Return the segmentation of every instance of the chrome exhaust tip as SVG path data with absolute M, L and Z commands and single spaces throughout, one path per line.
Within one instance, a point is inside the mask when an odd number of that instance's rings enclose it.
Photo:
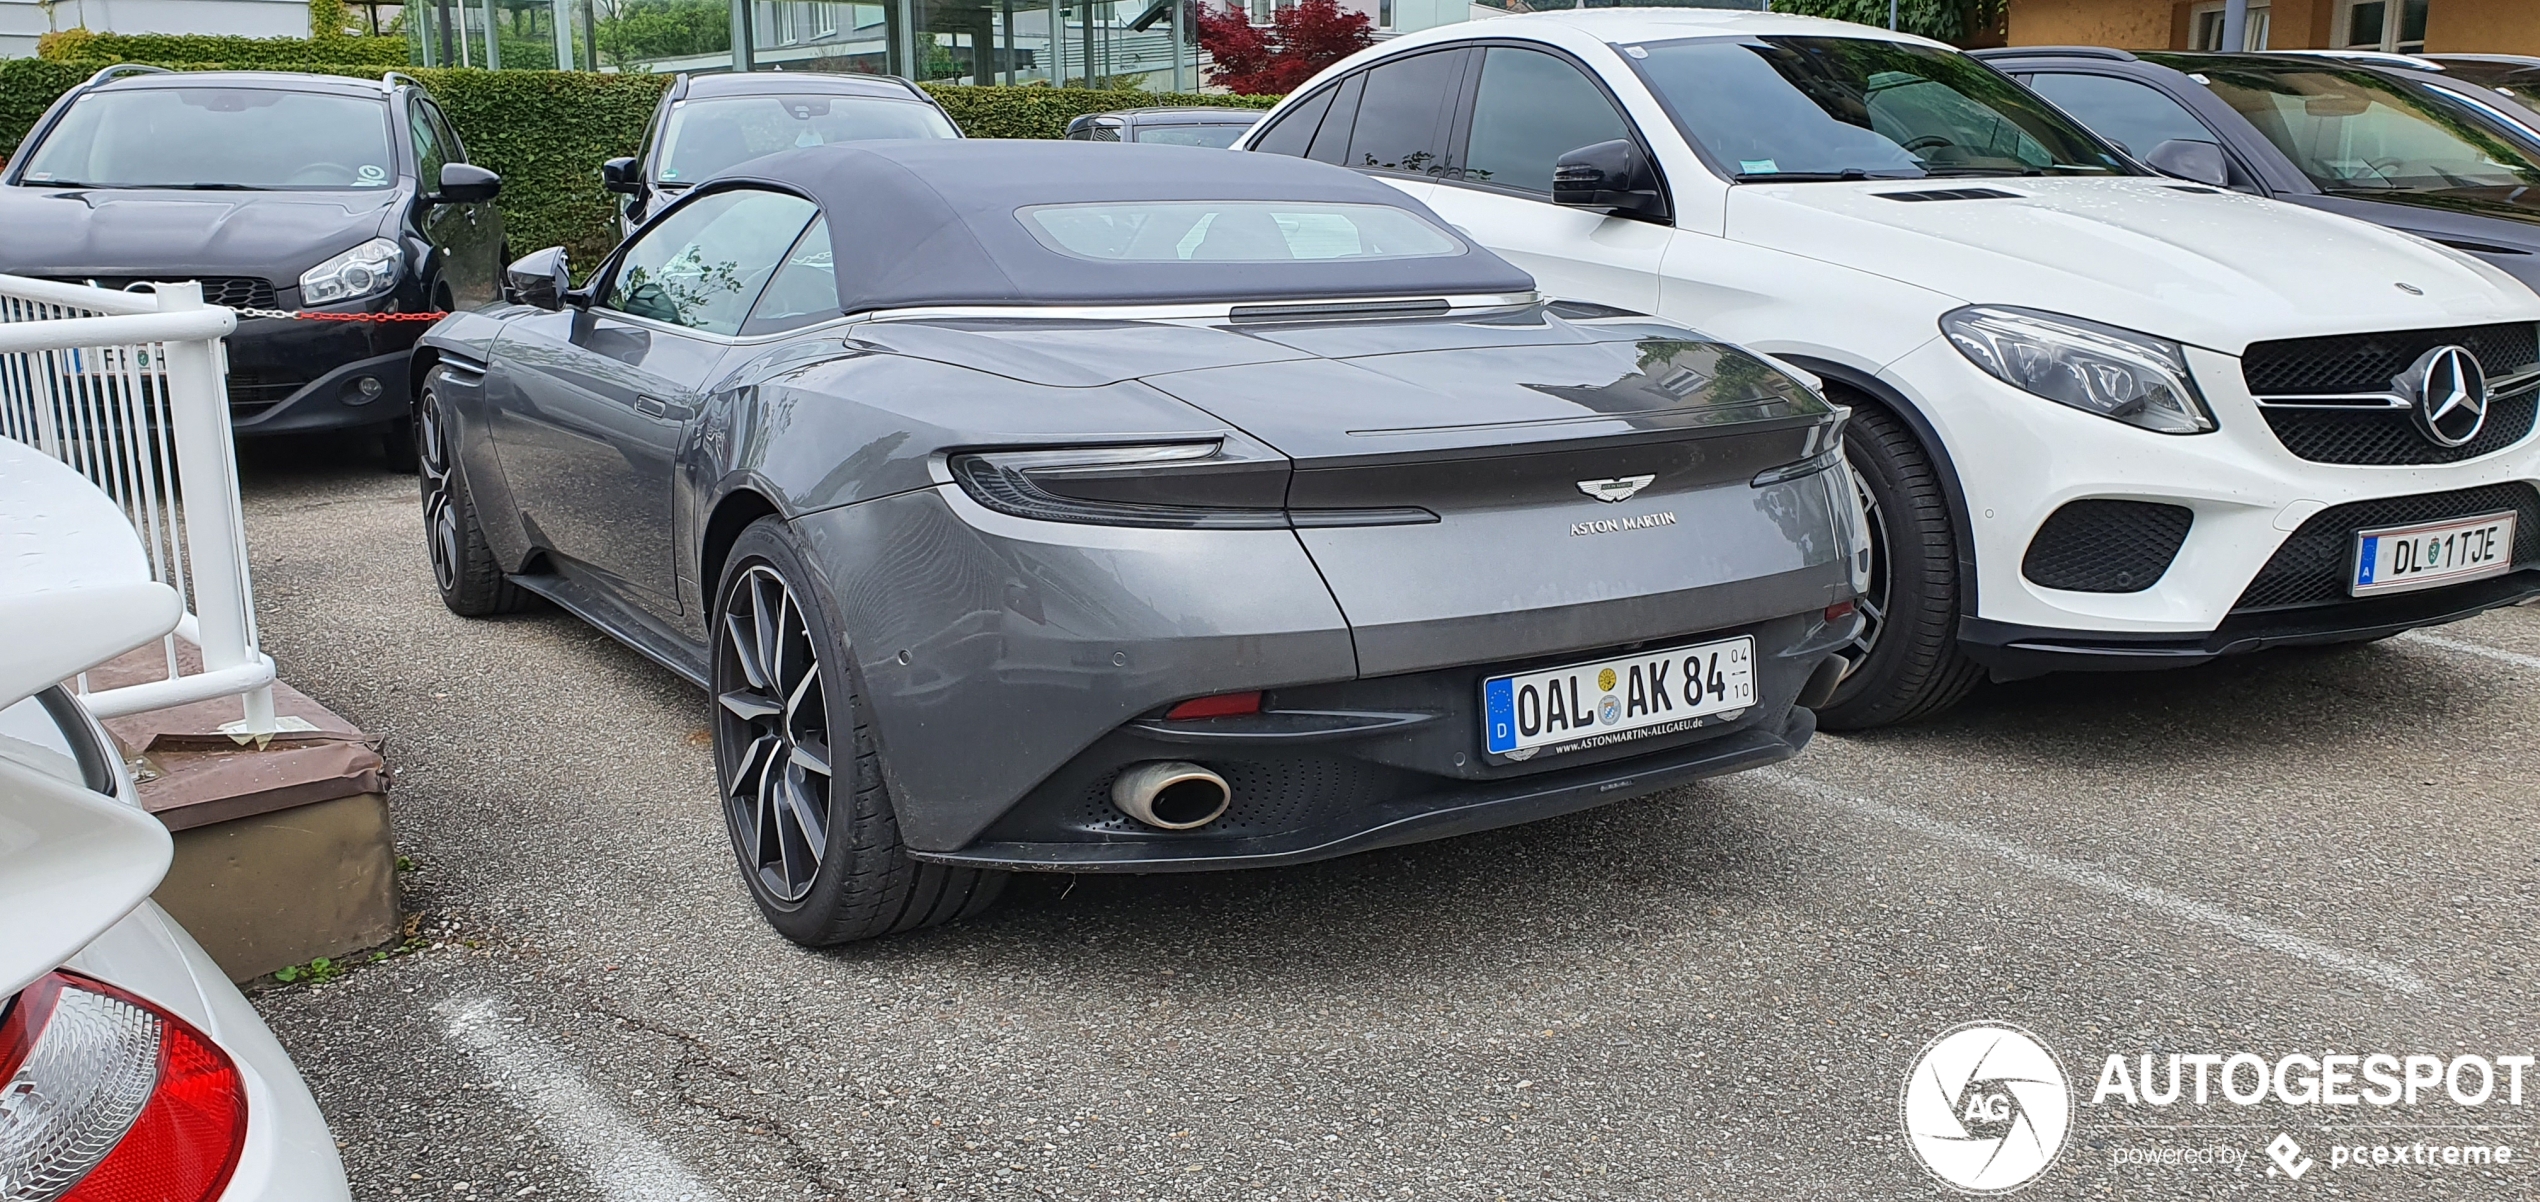
M 1110 793 L 1116 807 L 1138 822 L 1164 830 L 1192 830 L 1206 825 L 1220 818 L 1230 806 L 1231 792 L 1225 779 L 1202 765 L 1180 761 L 1151 761 L 1130 766 L 1117 777 Z

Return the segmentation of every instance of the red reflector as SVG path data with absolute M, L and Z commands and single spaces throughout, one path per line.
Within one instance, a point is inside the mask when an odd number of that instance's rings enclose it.
M 1856 611 L 1856 604 L 1852 601 L 1844 601 L 1826 607 L 1823 611 L 1823 620 L 1830 623 L 1851 617 Z
M 1192 699 L 1173 706 L 1165 716 L 1167 720 L 1190 720 L 1259 713 L 1262 709 L 1263 692 L 1249 691 Z

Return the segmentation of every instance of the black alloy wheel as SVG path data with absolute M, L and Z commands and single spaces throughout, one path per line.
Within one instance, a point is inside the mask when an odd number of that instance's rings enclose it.
M 765 918 L 785 937 L 806 946 L 824 946 L 913 930 L 970 916 L 987 908 L 1002 891 L 1007 874 L 921 862 L 903 844 L 830 595 L 785 522 L 770 516 L 745 529 L 729 552 L 711 619 L 715 757 L 725 822 L 744 881 Z
M 734 580 L 719 633 L 717 676 L 731 687 L 717 689 L 717 746 L 735 748 L 737 759 L 726 768 L 725 802 L 737 850 L 758 891 L 779 903 L 799 903 L 815 884 L 828 844 L 833 776 L 822 667 L 799 603 L 772 566 L 753 563 Z
M 453 435 L 435 388 L 428 385 L 417 399 L 409 424 L 414 440 L 428 555 L 436 587 L 447 608 L 461 616 L 478 617 L 518 611 L 528 605 L 532 597 L 502 571 L 484 537 L 457 467 Z

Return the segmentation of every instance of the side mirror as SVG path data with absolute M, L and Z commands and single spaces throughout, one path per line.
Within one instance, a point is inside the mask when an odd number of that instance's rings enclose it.
M 2222 148 L 2217 143 L 2187 139 L 2169 139 L 2155 146 L 2143 159 L 2144 163 L 2164 175 L 2217 187 L 2229 187 L 2228 161 Z
M 1624 138 L 1579 148 L 1559 156 L 1553 174 L 1553 201 L 1560 205 L 1609 210 L 1615 214 L 1653 220 L 1666 220 L 1669 216 L 1667 202 L 1659 190 L 1655 172 L 1635 143 Z
M 632 157 L 618 157 L 605 161 L 601 168 L 604 190 L 608 192 L 640 196 L 644 189 L 640 174 L 638 160 Z
M 467 203 L 491 201 L 499 194 L 501 183 L 499 175 L 483 167 L 464 163 L 447 163 L 440 169 L 437 192 L 431 199 L 444 203 Z
M 571 287 L 571 278 L 566 249 L 560 247 L 552 247 L 533 252 L 514 262 L 506 269 L 505 283 L 513 298 L 520 303 L 551 311 L 562 309 Z

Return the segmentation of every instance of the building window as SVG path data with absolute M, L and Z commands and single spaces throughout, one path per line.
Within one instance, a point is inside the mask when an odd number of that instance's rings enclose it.
M 2191 50 L 2218 51 L 2223 49 L 2224 3 L 2220 0 L 2206 0 L 2192 9 Z M 2243 44 L 2235 49 L 2245 51 L 2259 51 L 2267 48 L 2270 25 L 2270 8 L 2267 3 L 2251 3 L 2247 10 L 2243 32 Z
M 1377 24 L 1379 28 L 1390 29 L 1394 27 L 1395 21 L 1395 0 L 1379 0 Z
M 2338 48 L 2411 54 L 2424 52 L 2429 0 L 2344 0 L 2335 31 L 2339 39 Z
M 839 9 L 844 6 L 836 3 L 820 2 L 812 4 L 811 35 L 814 39 L 831 38 L 838 34 L 840 28 Z
M 803 40 L 803 25 L 800 21 L 800 12 L 804 6 L 782 0 L 767 6 L 767 33 L 759 38 L 759 46 L 789 46 Z

